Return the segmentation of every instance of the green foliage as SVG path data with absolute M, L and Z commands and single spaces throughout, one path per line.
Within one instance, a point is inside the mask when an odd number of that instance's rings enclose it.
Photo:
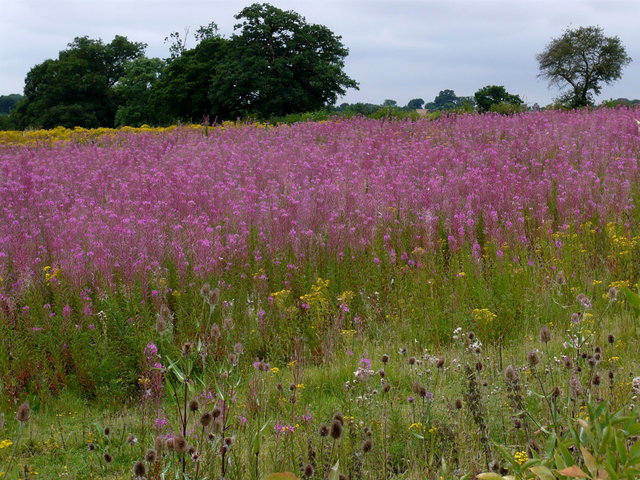
M 548 79 L 550 85 L 567 89 L 559 98 L 561 103 L 573 108 L 581 107 L 593 104 L 593 96 L 600 93 L 602 84 L 609 84 L 620 78 L 622 74 L 622 68 L 631 62 L 631 58 L 627 54 L 625 49 L 618 37 L 605 37 L 603 28 L 591 26 L 574 29 L 568 29 L 559 37 L 552 40 L 541 53 L 536 56 L 540 71 L 539 77 Z
M 270 5 L 256 3 L 242 10 L 235 18 L 240 21 L 235 27 L 238 32 L 231 37 L 227 54 L 212 79 L 209 96 L 216 111 L 224 118 L 233 118 L 250 114 L 256 114 L 263 118 L 320 109 L 335 102 L 338 95 L 344 94 L 347 88 L 357 88 L 358 84 L 343 72 L 344 60 L 348 52 L 341 42 L 326 26 L 307 23 L 299 14 L 292 11 L 284 11 Z
M 0 130 L 11 130 L 15 129 L 15 126 L 13 121 L 9 114 L 0 114 Z
M 504 86 L 488 85 L 478 90 L 474 95 L 477 106 L 480 113 L 484 113 L 490 111 L 493 105 L 504 103 L 516 106 L 521 105 L 525 102 L 517 95 L 514 95 L 507 92 Z
M 14 109 L 18 102 L 24 99 L 24 96 L 19 94 L 11 94 L 9 95 L 0 95 L 0 114 L 8 114 Z
M 144 124 L 150 124 L 155 122 L 156 116 L 150 105 L 151 92 L 154 86 L 158 81 L 165 65 L 164 61 L 154 58 L 139 57 L 127 64 L 122 75 L 114 89 L 117 99 L 118 106 L 115 117 L 115 126 L 122 126 L 126 125 L 138 127 Z
M 77 37 L 68 45 L 68 49 L 61 51 L 57 60 L 50 59 L 32 68 L 27 75 L 25 82 L 25 98 L 11 114 L 19 128 L 33 127 L 52 128 L 58 126 L 72 127 L 77 126 L 89 127 L 113 126 L 117 105 L 113 88 L 125 71 L 126 64 L 143 55 L 145 44 L 130 42 L 126 37 L 116 36 L 112 42 L 106 45 L 100 40 L 94 40 L 87 37 Z
M 412 109 L 421 109 L 425 103 L 423 99 L 421 98 L 417 98 L 410 100 L 407 105 L 407 108 Z
M 498 103 L 492 104 L 488 111 L 492 112 L 497 113 L 505 115 L 509 115 L 526 111 L 527 109 L 525 105 L 517 104 L 506 102 L 502 102 Z

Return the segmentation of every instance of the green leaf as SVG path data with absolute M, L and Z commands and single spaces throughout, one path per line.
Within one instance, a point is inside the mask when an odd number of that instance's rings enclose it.
M 281 472 L 277 473 L 274 473 L 270 474 L 262 479 L 265 480 L 301 480 L 297 476 L 290 472 Z
M 556 478 L 555 476 L 550 469 L 545 466 L 541 465 L 536 466 L 530 467 L 530 471 L 532 471 L 536 476 L 542 480 L 555 480 Z
M 477 479 L 482 480 L 503 480 L 502 476 L 494 472 L 485 472 L 477 475 L 476 476 Z
M 339 480 L 339 461 L 336 462 L 336 463 L 331 469 L 329 473 L 328 480 Z
M 622 290 L 625 295 L 628 304 L 640 315 L 640 295 L 631 291 L 629 288 L 624 287 Z

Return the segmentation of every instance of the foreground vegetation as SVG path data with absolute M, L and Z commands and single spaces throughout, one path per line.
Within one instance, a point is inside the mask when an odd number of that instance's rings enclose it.
M 640 253 L 637 110 L 590 112 L 546 112 L 507 117 L 449 117 L 437 121 L 393 122 L 362 119 L 275 127 L 252 125 L 148 131 L 52 134 L 23 145 L 5 144 L 1 151 L 3 211 L 0 232 L 0 384 L 4 417 L 0 438 L 0 470 L 6 478 L 264 478 L 271 472 L 290 472 L 299 478 L 406 478 L 535 478 L 637 478 L 639 457 L 638 434 L 637 258 Z

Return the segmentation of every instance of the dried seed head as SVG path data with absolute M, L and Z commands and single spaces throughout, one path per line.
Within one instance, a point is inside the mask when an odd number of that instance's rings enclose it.
M 387 354 L 383 354 L 381 358 L 382 363 L 384 364 L 388 363 L 389 359 L 389 356 Z
M 540 361 L 540 357 L 538 351 L 534 350 L 532 350 L 527 353 L 527 360 L 530 367 L 535 367 Z
M 25 401 L 19 406 L 16 414 L 16 418 L 19 422 L 23 423 L 29 420 L 31 414 L 31 410 L 30 405 L 28 401 Z
M 165 446 L 168 451 L 173 451 L 174 449 L 174 439 L 172 438 L 167 438 L 165 442 Z
M 446 360 L 442 357 L 438 357 L 435 362 L 436 367 L 440 369 L 444 367 L 445 361 Z
M 333 420 L 339 421 L 341 425 L 344 425 L 344 418 L 342 414 L 338 412 L 334 415 Z
M 461 399 L 456 399 L 454 403 L 455 409 L 459 410 L 462 409 L 463 405 L 463 403 Z
M 342 435 L 343 431 L 343 425 L 340 421 L 336 420 L 334 420 L 331 426 L 330 435 L 334 440 L 338 440 Z
M 199 403 L 197 399 L 192 399 L 189 403 L 188 407 L 191 412 L 196 412 L 199 408 Z
M 522 423 L 520 419 L 516 417 L 515 417 L 512 419 L 513 421 L 514 428 L 519 429 L 522 427 Z
M 113 460 L 113 456 L 109 453 L 107 452 L 103 454 L 103 458 L 106 463 L 111 463 Z
M 388 393 L 390 391 L 391 387 L 388 383 L 385 383 L 384 387 L 383 385 L 383 391 L 384 393 Z
M 325 437 L 328 436 L 329 432 L 329 428 L 326 424 L 322 424 L 319 430 L 319 433 L 321 437 Z
M 592 384 L 595 386 L 599 386 L 601 382 L 601 379 L 599 375 L 597 374 L 595 374 L 592 379 Z
M 155 440 L 154 443 L 154 449 L 158 452 L 164 451 L 167 447 L 165 438 L 160 435 L 158 435 Z
M 572 358 L 568 356 L 564 356 L 563 359 L 563 364 L 564 368 L 568 370 L 573 369 L 574 363 Z
M 148 449 L 145 455 L 145 460 L 149 463 L 153 463 L 155 462 L 157 458 L 157 454 L 156 450 L 152 449 Z
M 214 419 L 216 419 L 221 416 L 221 409 L 218 407 L 216 407 L 212 410 L 211 415 L 212 415 Z
M 512 383 L 516 382 L 518 377 L 515 368 L 510 365 L 506 367 L 504 374 L 505 379 L 507 383 Z
M 409 365 L 415 365 L 416 361 L 416 358 L 414 357 L 410 357 L 408 360 Z
M 220 453 L 223 457 L 224 456 L 228 453 L 229 448 L 226 444 L 222 444 L 220 448 Z
M 134 476 L 137 478 L 141 478 L 145 476 L 146 474 L 146 468 L 145 464 L 141 461 L 137 461 L 134 465 L 133 470 Z
M 613 334 L 609 334 L 607 338 L 609 344 L 614 344 L 615 342 L 615 338 Z
M 561 390 L 557 385 L 552 392 L 553 399 L 554 398 L 559 398 L 561 395 Z
M 362 444 L 361 449 L 364 454 L 369 453 L 372 449 L 372 440 L 370 439 L 366 439 Z
M 191 456 L 193 459 L 193 456 L 197 454 L 197 451 L 195 447 L 194 446 L 190 446 L 187 451 L 187 454 Z
M 108 437 L 111 433 L 111 430 L 109 426 L 105 426 L 103 431 L 104 435 Z
M 307 464 L 304 468 L 304 477 L 306 478 L 310 478 L 314 476 L 315 471 L 313 465 L 309 464 Z
M 92 442 L 90 442 L 87 446 L 88 450 L 91 451 L 95 451 L 96 449 L 96 445 Z
M 187 355 L 191 353 L 193 349 L 193 344 L 190 342 L 185 342 L 182 347 L 182 351 L 183 355 Z
M 614 372 L 613 370 L 609 370 L 608 374 L 608 378 L 611 380 L 613 380 L 615 376 Z
M 483 366 L 482 362 L 479 360 L 477 360 L 475 366 L 475 368 L 478 372 L 482 370 Z
M 187 448 L 187 443 L 185 439 L 182 435 L 177 435 L 173 440 L 173 448 L 176 453 L 181 454 L 186 452 Z
M 206 412 L 201 415 L 199 422 L 202 427 L 207 427 L 212 423 L 213 419 L 213 415 L 209 412 Z
M 378 373 L 381 378 L 385 378 L 386 374 L 385 370 L 382 369 L 378 371 Z
M 227 446 L 231 447 L 235 442 L 235 438 L 231 436 L 230 437 L 226 437 L 224 438 L 224 442 Z
M 138 441 L 137 437 L 133 434 L 129 434 L 126 441 L 131 445 L 135 445 Z
M 348 477 L 344 474 L 339 474 L 338 479 L 339 480 L 348 480 Z
M 547 343 L 551 341 L 551 332 L 549 328 L 545 324 L 540 330 L 540 339 L 543 343 Z

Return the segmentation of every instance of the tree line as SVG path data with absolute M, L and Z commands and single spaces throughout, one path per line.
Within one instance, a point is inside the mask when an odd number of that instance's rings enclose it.
M 214 23 L 198 28 L 190 38 L 188 34 L 172 33 L 165 39 L 170 42 L 169 59 L 149 58 L 145 56 L 146 45 L 118 35 L 109 43 L 87 37 L 77 37 L 57 56 L 33 67 L 25 78 L 24 95 L 0 96 L 0 128 L 107 127 L 119 126 L 164 125 L 187 122 L 206 123 L 241 118 L 280 119 L 312 112 L 377 115 L 422 109 L 434 111 L 515 113 L 527 109 L 521 96 L 510 93 L 502 85 L 488 85 L 479 89 L 473 96 L 457 96 L 453 90 L 443 89 L 430 103 L 416 97 L 400 108 L 395 100 L 387 99 L 380 105 L 363 103 L 335 105 L 337 98 L 351 88 L 358 89 L 358 83 L 344 72 L 344 62 L 348 52 L 341 39 L 325 26 L 309 23 L 296 12 L 282 10 L 265 3 L 256 3 L 241 10 L 234 18 L 238 21 L 231 36 L 224 38 Z M 574 108 L 592 105 L 602 86 L 620 78 L 622 70 L 631 60 L 618 37 L 606 37 L 600 27 L 582 27 L 566 30 L 560 37 L 553 39 L 537 57 L 541 77 L 561 90 L 555 106 Z M 636 103 L 622 98 L 620 103 Z

